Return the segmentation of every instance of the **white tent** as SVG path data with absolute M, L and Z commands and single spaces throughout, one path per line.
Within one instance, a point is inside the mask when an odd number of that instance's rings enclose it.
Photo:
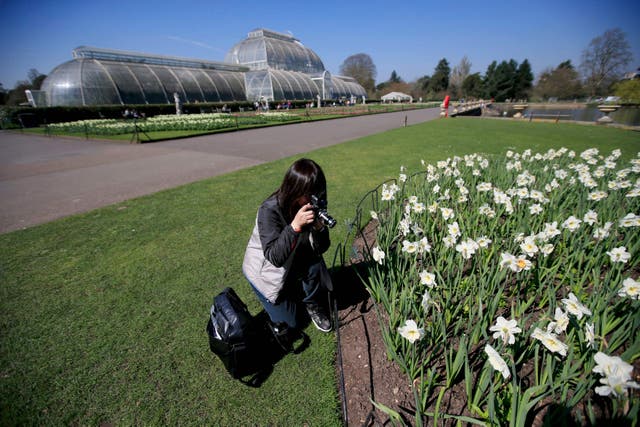
M 404 93 L 398 92 L 391 92 L 381 97 L 382 102 L 411 102 L 414 100 L 411 96 Z

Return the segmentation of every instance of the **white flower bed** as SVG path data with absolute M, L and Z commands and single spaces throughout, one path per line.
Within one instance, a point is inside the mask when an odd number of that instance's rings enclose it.
M 489 159 L 477 154 L 440 161 L 409 177 L 402 166 L 397 184 L 384 184 L 379 188 L 378 212 L 371 211 L 372 220 L 378 223 L 376 243 L 368 252 L 370 259 L 367 286 L 374 300 L 389 314 L 389 322 L 382 332 L 389 352 L 414 383 L 417 399 L 417 422 L 439 414 L 439 401 L 454 384 L 464 384 L 466 406 L 467 418 L 500 425 L 522 425 L 539 402 L 553 402 L 573 411 L 576 418 L 593 421 L 596 416 L 591 400 L 599 396 L 608 396 L 608 416 L 628 416 L 637 424 L 640 402 L 632 364 L 640 355 L 640 270 L 640 178 L 640 157 L 618 166 L 619 150 L 603 157 L 595 148 L 578 154 L 564 148 L 537 154 L 507 152 L 504 158 Z M 437 395 L 435 410 L 426 404 L 432 395 Z

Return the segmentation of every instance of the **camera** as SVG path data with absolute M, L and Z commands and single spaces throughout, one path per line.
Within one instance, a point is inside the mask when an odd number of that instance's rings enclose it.
M 329 215 L 326 209 L 327 205 L 327 201 L 324 199 L 322 199 L 315 195 L 311 195 L 311 202 L 312 208 L 318 217 L 326 227 L 332 228 L 336 225 L 336 221 L 333 217 Z

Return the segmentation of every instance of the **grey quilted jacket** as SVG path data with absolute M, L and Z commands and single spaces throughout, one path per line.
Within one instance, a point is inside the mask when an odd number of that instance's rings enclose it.
M 243 264 L 243 271 L 245 276 L 264 297 L 272 303 L 276 303 L 280 292 L 286 284 L 296 279 L 312 261 L 316 260 L 330 247 L 329 230 L 325 228 L 319 231 L 312 229 L 296 233 L 291 226 L 285 219 L 274 195 L 263 202 L 258 211 L 254 228 L 246 249 Z

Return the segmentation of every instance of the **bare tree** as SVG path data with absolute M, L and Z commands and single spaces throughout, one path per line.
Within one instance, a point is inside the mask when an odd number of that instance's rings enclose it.
M 632 55 L 629 44 L 626 38 L 626 34 L 618 28 L 607 30 L 604 34 L 593 39 L 590 43 L 588 48 L 584 50 L 582 56 L 581 69 L 585 79 L 585 83 L 592 96 L 605 94 L 611 84 L 624 72 L 624 68 L 630 63 Z
M 360 53 L 347 57 L 340 67 L 340 74 L 354 78 L 360 85 L 362 85 L 370 96 L 375 92 L 375 81 L 377 74 L 376 66 L 370 56 L 364 53 Z
M 454 67 L 451 73 L 449 84 L 450 89 L 457 98 L 460 98 L 462 94 L 462 87 L 463 83 L 469 74 L 470 74 L 471 66 L 472 65 L 466 55 L 461 59 L 459 64 Z

